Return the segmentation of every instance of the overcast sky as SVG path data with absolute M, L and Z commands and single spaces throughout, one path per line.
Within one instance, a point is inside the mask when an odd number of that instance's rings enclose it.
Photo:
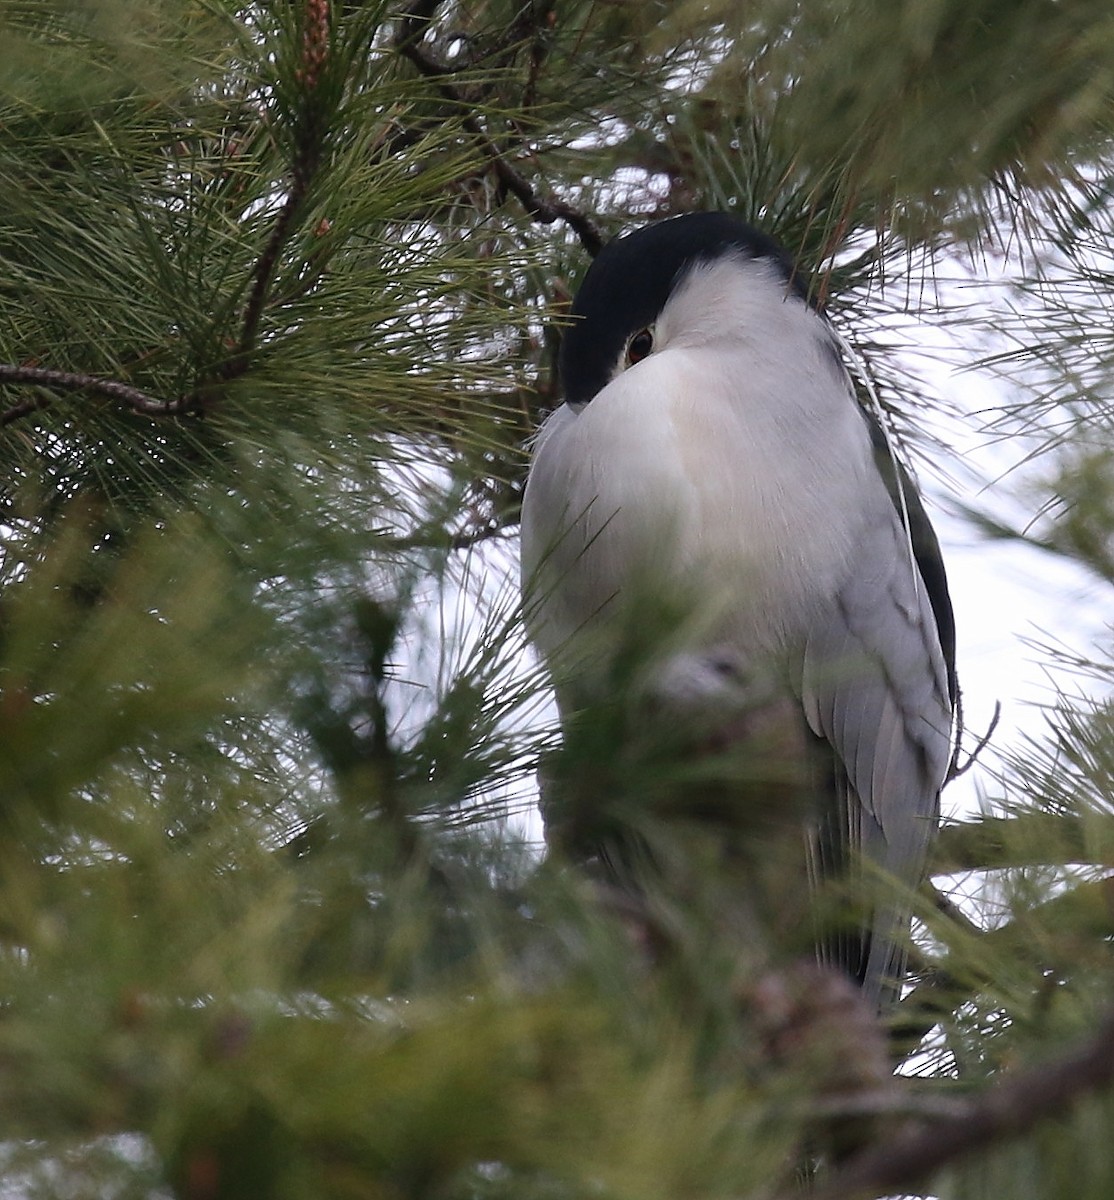
M 905 345 L 923 344 L 908 357 L 933 392 L 954 406 L 954 414 L 933 415 L 933 431 L 947 447 L 936 472 L 922 464 L 917 472 L 944 550 L 957 625 L 957 656 L 969 742 L 973 743 L 989 726 L 996 702 L 1001 702 L 1001 718 L 985 757 L 987 770 L 975 769 L 944 792 L 944 813 L 968 811 L 976 802 L 979 787 L 995 797 L 1001 790 L 988 775 L 997 754 L 1029 737 L 1040 737 L 1046 725 L 1040 706 L 1054 701 L 1057 689 L 1096 696 L 1100 685 L 1063 670 L 1043 648 L 1052 643 L 1086 657 L 1107 658 L 1110 642 L 1109 585 L 1075 562 L 1027 544 L 986 539 L 958 511 L 962 505 L 974 507 L 1021 529 L 1034 517 L 1031 483 L 1049 467 L 1045 460 L 1026 461 L 1040 439 L 1000 438 L 985 428 L 1003 407 L 1025 399 L 1018 387 L 990 369 L 971 365 L 1007 344 L 994 339 L 995 306 L 1018 301 L 1006 284 L 975 284 L 975 294 L 988 311 L 988 332 L 980 339 L 960 327 L 911 325 Z M 945 299 L 956 299 L 957 287 L 971 290 L 969 274 L 959 284 L 943 285 Z

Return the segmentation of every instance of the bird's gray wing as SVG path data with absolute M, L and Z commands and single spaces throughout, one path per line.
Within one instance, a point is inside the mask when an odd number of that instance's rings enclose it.
M 940 792 L 950 761 L 952 711 L 950 673 L 941 644 L 933 603 L 897 511 L 883 493 L 862 529 L 853 571 L 811 626 L 804 646 L 800 675 L 800 696 L 811 730 L 830 745 L 835 757 L 833 809 L 818 832 L 818 854 L 825 870 L 834 856 L 852 867 L 860 855 L 910 887 L 919 883 L 938 816 Z M 901 975 L 903 956 L 892 940 L 909 918 L 901 906 L 880 905 L 872 912 L 860 949 L 841 953 L 846 965 L 862 976 L 866 993 L 877 1001 L 894 991 L 891 981 Z

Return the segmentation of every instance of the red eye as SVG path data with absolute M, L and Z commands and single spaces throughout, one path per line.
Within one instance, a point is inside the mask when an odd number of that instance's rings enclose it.
M 653 334 L 649 328 L 640 331 L 633 336 L 628 344 L 626 357 L 628 365 L 634 365 L 648 356 L 653 348 Z

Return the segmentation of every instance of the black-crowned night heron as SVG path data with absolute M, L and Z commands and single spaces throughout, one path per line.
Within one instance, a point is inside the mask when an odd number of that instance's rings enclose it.
M 815 864 L 864 859 L 912 886 L 921 878 L 950 761 L 955 695 L 953 619 L 939 547 L 917 494 L 891 452 L 879 422 L 859 404 L 832 327 L 812 305 L 791 261 L 771 239 L 725 213 L 695 213 L 647 226 L 606 246 L 591 266 L 574 303 L 559 358 L 566 402 L 546 420 L 537 440 L 522 513 L 522 559 L 531 637 L 555 673 L 560 708 L 565 718 L 607 684 L 607 664 L 637 596 L 676 599 L 689 615 L 655 671 L 658 703 L 726 724 L 733 704 L 754 699 L 756 679 L 788 696 L 804 738 L 825 748 L 828 764 L 816 814 L 807 825 Z M 844 962 L 874 1000 L 891 991 L 904 963 L 894 938 L 908 914 L 880 904 Z

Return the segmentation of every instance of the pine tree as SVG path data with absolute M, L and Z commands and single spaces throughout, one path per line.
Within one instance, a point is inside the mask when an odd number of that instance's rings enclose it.
M 939 264 L 963 259 L 976 279 L 1004 262 L 1020 282 L 1003 368 L 1018 400 L 995 419 L 1003 436 L 1033 438 L 1050 465 L 1032 529 L 972 513 L 986 536 L 1027 539 L 1112 579 L 1111 176 L 1114 28 L 1104 0 L 613 3 L 596 0 L 277 0 L 263 4 L 25 0 L 0 6 L 0 539 L 0 1157 L 10 1194 L 214 1197 L 780 1197 L 802 1186 L 830 1200 L 926 1188 L 942 1196 L 1108 1197 L 1114 1190 L 1109 886 L 1114 733 L 1108 704 L 1061 697 L 1047 712 L 1048 737 L 1016 752 L 979 816 L 945 828 L 922 896 L 913 986 L 885 1029 L 844 989 L 781 960 L 741 981 L 736 949 L 718 938 L 714 829 L 692 818 L 692 776 L 657 748 L 633 745 L 615 712 L 563 744 L 522 640 L 513 538 L 529 435 L 560 396 L 554 354 L 568 297 L 604 239 L 638 222 L 700 207 L 734 210 L 788 246 L 851 341 L 913 462 L 932 398 L 883 334 L 894 315 L 931 318 Z M 556 852 L 543 860 L 524 823 L 536 767 L 590 783 L 593 801 L 670 853 L 640 905 L 605 893 Z M 976 340 L 986 308 L 949 314 Z M 1105 685 L 1110 663 L 1070 663 Z M 974 901 L 947 899 L 960 873 Z

